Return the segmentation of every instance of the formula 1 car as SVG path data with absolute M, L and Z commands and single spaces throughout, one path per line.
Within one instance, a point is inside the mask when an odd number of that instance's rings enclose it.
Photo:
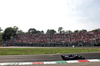
M 82 59 L 86 59 L 84 57 L 76 54 L 77 55 L 75 55 L 69 54 L 71 55 L 68 55 L 64 56 L 66 55 L 61 55 L 62 59 L 65 60 L 75 60 Z

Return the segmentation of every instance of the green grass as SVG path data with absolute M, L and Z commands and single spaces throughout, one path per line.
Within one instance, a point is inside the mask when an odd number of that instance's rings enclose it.
M 51 54 L 64 53 L 79 53 L 92 52 L 100 52 L 100 48 L 0 48 L 0 55 L 28 55 L 41 54 Z

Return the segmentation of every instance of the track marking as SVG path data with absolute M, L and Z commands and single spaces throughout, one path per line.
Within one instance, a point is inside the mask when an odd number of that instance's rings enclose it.
M 100 59 L 88 59 L 84 60 L 76 60 L 64 61 L 56 61 L 44 62 L 18 62 L 6 63 L 0 63 L 0 65 L 14 65 L 12 66 L 17 65 L 32 65 L 45 64 L 56 64 L 69 63 L 75 63 L 88 62 L 100 62 Z

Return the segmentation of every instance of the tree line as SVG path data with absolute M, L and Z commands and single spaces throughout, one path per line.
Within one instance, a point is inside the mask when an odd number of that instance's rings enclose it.
M 68 31 L 63 30 L 63 27 L 59 27 L 58 29 L 58 33 L 56 30 L 52 29 L 48 29 L 46 32 L 46 33 L 43 32 L 45 31 L 40 31 L 34 28 L 30 28 L 27 32 L 23 32 L 22 30 L 18 30 L 20 29 L 16 26 L 12 27 L 8 27 L 3 31 L 1 27 L 0 28 L 0 42 L 3 41 L 9 40 L 15 36 L 15 35 L 19 34 L 49 34 L 62 33 L 68 34 L 73 33 L 86 32 L 88 31 L 84 29 L 80 30 L 76 30 L 73 32 L 70 30 L 66 30 Z M 99 31 L 100 33 L 100 29 L 94 29 L 96 30 L 91 30 L 96 32 Z

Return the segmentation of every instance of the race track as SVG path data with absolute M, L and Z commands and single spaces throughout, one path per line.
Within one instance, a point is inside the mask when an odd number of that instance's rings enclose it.
M 47 54 L 45 55 L 6 55 L 0 56 L 0 62 L 37 62 L 50 61 L 63 61 L 60 55 L 62 54 Z M 86 59 L 100 59 L 100 53 L 79 53 L 78 55 L 84 56 Z M 63 54 L 66 55 L 68 54 Z
M 44 55 L 42 54 L 42 55 L 2 55 L 0 56 L 0 63 L 5 63 L 5 62 L 47 62 L 47 61 L 63 61 L 61 57 L 61 54 L 46 54 Z M 85 65 L 81 63 L 78 64 L 78 63 L 74 63 L 74 64 L 55 64 L 53 65 L 51 64 L 51 65 L 48 65 L 48 66 L 66 66 L 67 65 L 67 66 L 80 66 L 81 65 L 81 66 L 92 66 L 93 65 L 93 66 L 99 66 L 100 64 L 99 62 L 96 62 L 96 63 L 85 63 Z M 94 52 L 94 53 L 77 53 L 78 55 L 84 56 L 86 59 L 100 59 L 100 52 Z M 36 66 L 47 66 L 47 65 L 36 65 Z M 9 48 L 13 48 L 13 47 L 9 47 Z M 32 47 L 29 47 L 29 48 L 32 48 Z M 67 55 L 67 54 L 64 54 L 64 55 Z M 26 65 L 26 66 L 29 66 L 29 65 Z M 79 47 L 80 49 L 81 47 Z M 92 49 L 93 47 L 91 47 Z M 56 47 L 59 48 L 59 47 Z M 100 48 L 98 47 L 98 48 Z M 97 64 L 95 65 L 95 64 Z M 3 47 L 4 48 L 4 47 Z M 17 47 L 16 47 L 17 48 Z M 23 48 L 23 47 L 22 48 Z M 42 47 L 41 47 L 42 48 Z M 71 47 L 70 48 L 71 48 Z M 88 48 L 88 47 L 87 47 Z M 76 53 L 75 53 L 76 54 Z M 25 65 L 24 66 L 25 66 Z

